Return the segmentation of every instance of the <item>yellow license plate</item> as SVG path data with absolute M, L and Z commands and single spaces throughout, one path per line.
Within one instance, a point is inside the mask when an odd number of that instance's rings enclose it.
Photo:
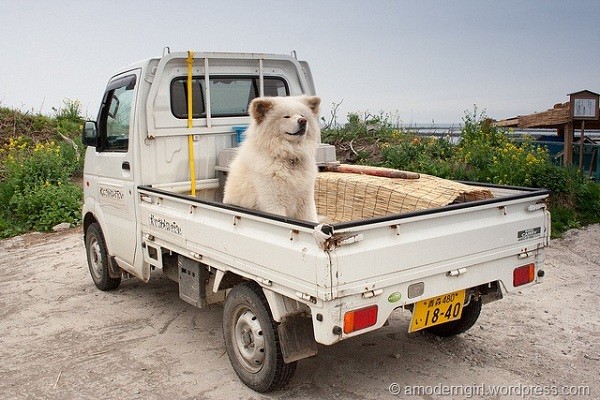
M 410 325 L 409 332 L 414 332 L 425 328 L 460 319 L 465 299 L 465 289 L 459 291 L 420 301 L 414 304 L 412 320 Z

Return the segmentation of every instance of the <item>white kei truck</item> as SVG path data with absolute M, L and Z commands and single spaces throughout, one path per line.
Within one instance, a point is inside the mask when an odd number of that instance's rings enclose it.
M 252 53 L 176 52 L 165 51 L 163 55 L 123 67 L 108 82 L 96 121 L 86 121 L 82 133 L 85 146 L 83 225 L 88 264 L 94 284 L 101 290 L 116 289 L 124 276 L 134 276 L 147 282 L 156 268 L 178 283 L 180 298 L 197 307 L 223 302 L 223 331 L 228 357 L 242 383 L 259 392 L 267 392 L 286 386 L 295 372 L 297 361 L 317 354 L 318 344 L 327 345 L 381 328 L 396 309 L 412 313 L 411 332 L 423 329 L 441 337 L 460 334 L 474 325 L 484 304 L 542 280 L 545 247 L 549 244 L 550 224 L 546 190 L 476 184 L 494 194 L 489 198 L 334 223 L 312 223 L 221 203 L 228 166 L 242 137 L 241 132 L 249 123 L 248 104 L 254 97 L 316 94 L 309 65 L 292 55 Z M 322 143 L 317 152 L 317 166 L 336 165 L 335 148 Z

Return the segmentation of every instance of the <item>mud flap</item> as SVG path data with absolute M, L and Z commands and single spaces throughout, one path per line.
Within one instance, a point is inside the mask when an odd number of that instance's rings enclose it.
M 277 326 L 282 355 L 285 363 L 289 363 L 316 355 L 318 353 L 317 348 L 317 344 L 314 338 L 314 332 L 311 318 L 302 316 L 301 314 L 295 314 L 283 318 L 281 323 Z
M 122 276 L 123 271 L 118 264 L 114 257 L 109 257 L 108 260 L 108 269 L 109 277 L 112 278 L 121 278 Z

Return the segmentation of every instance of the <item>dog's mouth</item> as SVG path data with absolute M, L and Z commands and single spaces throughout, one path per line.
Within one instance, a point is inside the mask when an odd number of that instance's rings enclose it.
M 298 131 L 294 132 L 285 132 L 289 135 L 294 136 L 304 135 L 306 132 L 306 126 L 302 126 Z

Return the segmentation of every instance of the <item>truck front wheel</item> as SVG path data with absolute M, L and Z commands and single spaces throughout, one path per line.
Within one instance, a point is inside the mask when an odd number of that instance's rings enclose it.
M 269 392 L 280 388 L 286 385 L 292 377 L 296 368 L 296 362 L 287 364 L 283 360 L 277 330 L 277 324 L 273 319 L 268 304 L 261 287 L 251 281 L 237 285 L 227 295 L 224 307 L 223 328 L 225 343 L 230 362 L 241 381 L 250 388 L 258 392 Z
M 463 311 L 460 319 L 442 324 L 433 326 L 425 329 L 428 332 L 437 336 L 444 337 L 451 337 L 465 332 L 473 326 L 477 320 L 481 312 L 482 307 L 482 303 L 481 299 L 477 300 L 473 297 L 468 305 L 463 308 Z
M 121 278 L 112 278 L 109 273 L 109 262 L 110 262 L 105 240 L 100 227 L 97 223 L 91 223 L 86 231 L 85 238 L 85 242 L 88 266 L 94 283 L 98 289 L 105 291 L 111 290 L 117 288 L 121 282 Z

